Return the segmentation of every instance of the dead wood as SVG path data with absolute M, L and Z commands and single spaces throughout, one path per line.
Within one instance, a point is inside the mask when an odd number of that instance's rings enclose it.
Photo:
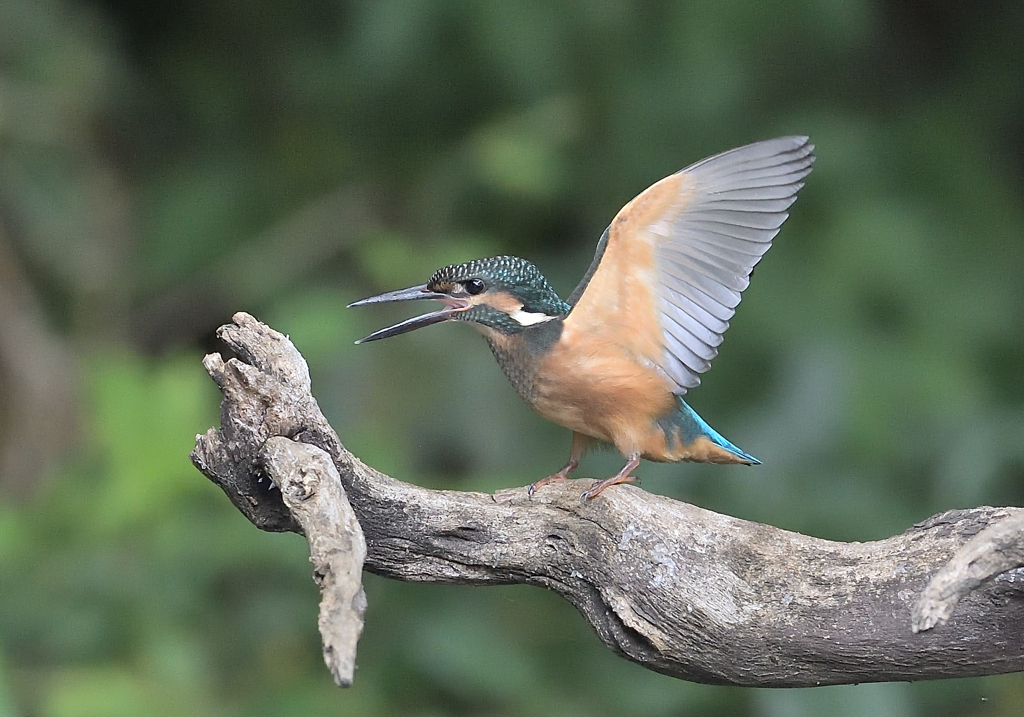
M 223 392 L 221 427 L 198 437 L 192 462 L 222 489 L 245 516 L 261 529 L 302 532 L 301 522 L 263 478 L 276 470 L 264 447 L 274 436 L 316 446 L 330 456 L 338 478 L 324 471 L 319 483 L 338 479 L 343 487 L 326 500 L 349 503 L 365 536 L 367 570 L 400 580 L 483 585 L 521 583 L 552 589 L 573 603 L 610 649 L 655 671 L 698 682 L 769 687 L 788 687 L 986 675 L 1024 670 L 1024 581 L 999 578 L 976 582 L 963 592 L 946 622 L 916 633 L 912 628 L 912 606 L 927 584 L 973 536 L 1006 519 L 1020 520 L 1021 509 L 985 507 L 941 513 L 889 539 L 863 543 L 835 543 L 719 514 L 626 485 L 613 487 L 591 502 L 578 499 L 591 480 L 569 481 L 543 488 L 530 500 L 522 487 L 491 494 L 429 490 L 393 479 L 364 465 L 344 448 L 312 397 L 306 364 L 287 338 L 241 312 L 219 334 L 239 357 L 227 361 L 212 353 L 203 363 Z M 318 534 L 350 533 L 352 527 L 327 510 Z M 361 621 L 361 605 L 342 618 Z

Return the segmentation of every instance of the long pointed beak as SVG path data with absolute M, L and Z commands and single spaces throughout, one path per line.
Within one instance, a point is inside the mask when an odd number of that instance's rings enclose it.
M 466 309 L 468 305 L 445 294 L 430 291 L 425 284 L 417 286 L 385 293 L 350 303 L 349 307 L 363 306 L 373 304 L 417 300 L 439 300 L 447 304 L 443 309 L 411 318 L 389 327 L 377 331 L 355 342 L 360 344 L 394 336 L 451 319 L 454 314 Z
M 348 305 L 348 308 L 373 304 L 426 299 L 440 300 L 451 299 L 447 295 L 431 291 L 425 284 L 404 289 L 388 292 L 353 302 Z

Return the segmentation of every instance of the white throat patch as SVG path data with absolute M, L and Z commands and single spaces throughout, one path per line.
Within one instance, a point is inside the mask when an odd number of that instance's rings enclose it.
M 529 326 L 559 318 L 556 316 L 548 315 L 542 312 L 526 312 L 521 307 L 509 315 L 518 323 L 522 326 Z

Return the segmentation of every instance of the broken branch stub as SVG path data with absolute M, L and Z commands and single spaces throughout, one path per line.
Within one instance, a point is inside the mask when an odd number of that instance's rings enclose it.
M 336 469 L 329 456 L 319 448 L 280 437 L 272 437 L 264 444 L 261 457 L 268 474 L 279 489 L 284 502 L 307 538 L 316 581 L 321 591 L 319 626 L 322 638 L 324 659 L 337 684 L 342 687 L 351 686 L 355 667 L 356 646 L 362 630 L 366 601 L 361 582 L 361 575 L 366 552 L 364 536 L 347 498 Z
M 993 577 L 1004 574 L 1009 582 L 1024 581 L 1024 576 L 1018 568 L 1024 565 L 1024 510 L 986 527 L 964 544 L 931 580 L 914 605 L 912 616 L 912 628 L 914 632 L 929 630 L 948 621 L 952 615 L 959 601 Z

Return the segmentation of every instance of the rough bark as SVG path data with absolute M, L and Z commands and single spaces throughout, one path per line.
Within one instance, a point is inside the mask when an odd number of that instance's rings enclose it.
M 1012 583 L 1018 581 L 1024 582 L 1024 571 L 1019 568 L 1024 565 L 1024 511 L 1020 511 L 987 527 L 964 544 L 938 573 L 931 580 L 914 605 L 912 617 L 912 629 L 917 632 L 931 629 L 938 624 L 947 622 L 961 599 L 975 590 L 984 582 L 994 577 Z
M 270 478 L 280 491 L 283 501 L 300 526 L 308 541 L 315 579 L 322 592 L 319 622 L 325 662 L 339 687 L 349 687 L 352 683 L 355 668 L 356 646 L 363 626 L 366 598 L 360 581 L 366 552 L 364 536 L 346 495 L 336 468 L 328 455 L 316 446 L 296 442 L 284 437 L 272 437 L 264 443 L 260 456 Z
M 1017 508 L 982 508 L 942 513 L 886 540 L 840 544 L 718 514 L 625 485 L 608 490 L 595 500 L 580 501 L 580 493 L 594 482 L 586 479 L 548 486 L 529 499 L 523 487 L 490 494 L 429 490 L 395 480 L 366 466 L 346 451 L 312 399 L 305 363 L 287 339 L 243 313 L 219 335 L 240 357 L 226 362 L 216 353 L 203 362 L 224 393 L 221 428 L 198 437 L 192 459 L 255 525 L 265 530 L 300 530 L 278 493 L 265 487 L 260 453 L 265 442 L 276 435 L 317 446 L 330 455 L 366 538 L 366 568 L 383 576 L 412 581 L 478 584 L 524 583 L 552 589 L 573 603 L 610 649 L 651 669 L 688 680 L 708 683 L 784 687 L 985 675 L 1024 670 L 1024 583 L 1011 577 L 984 582 L 962 597 L 948 621 L 921 632 L 912 631 L 911 607 L 930 579 L 975 535 L 1004 519 L 1024 514 Z

